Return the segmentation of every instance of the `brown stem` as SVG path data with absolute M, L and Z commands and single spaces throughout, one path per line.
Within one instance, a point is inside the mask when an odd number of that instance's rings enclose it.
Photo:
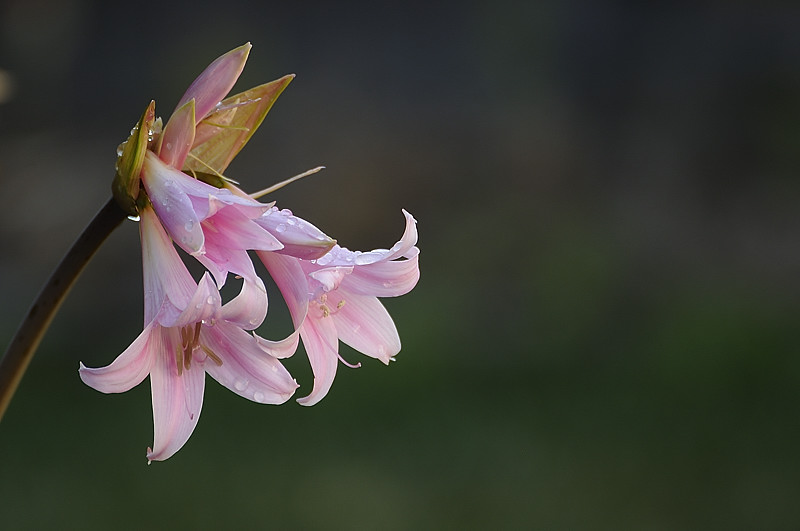
M 24 373 L 48 327 L 70 289 L 84 268 L 103 242 L 111 233 L 127 216 L 112 198 L 102 208 L 71 247 L 37 297 L 12 340 L 0 363 L 0 420 L 15 392 Z

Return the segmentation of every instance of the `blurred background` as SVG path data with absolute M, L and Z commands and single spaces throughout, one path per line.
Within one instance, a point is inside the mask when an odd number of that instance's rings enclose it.
M 292 72 L 298 74 L 227 174 L 252 192 L 322 163 L 328 170 L 282 189 L 271 197 L 355 250 L 391 246 L 403 232 L 402 207 L 419 219 L 422 278 L 412 294 L 385 301 L 403 338 L 403 350 L 390 368 L 343 347 L 343 357 L 363 368 L 341 368 L 329 396 L 313 407 L 253 405 L 208 380 L 201 422 L 185 447 L 169 461 L 146 466 L 145 448 L 153 442 L 149 383 L 121 395 L 102 395 L 80 383 L 77 365 L 106 366 L 140 333 L 142 324 L 141 259 L 136 223 L 124 222 L 90 264 L 56 318 L 0 426 L 0 527 L 7 529 L 273 528 L 290 529 L 800 529 L 800 359 L 797 342 L 800 307 L 800 7 L 744 8 L 717 2 L 691 7 L 589 1 L 388 3 L 196 1 L 191 4 L 7 0 L 0 4 L 0 181 L 5 199 L 0 214 L 0 344 L 6 345 L 33 298 L 72 241 L 109 196 L 116 149 L 152 98 L 166 118 L 194 77 L 215 57 L 249 40 L 254 48 L 234 93 Z M 261 333 L 276 339 L 289 330 L 285 309 L 276 294 Z M 307 395 L 312 376 L 302 353 L 286 363 Z

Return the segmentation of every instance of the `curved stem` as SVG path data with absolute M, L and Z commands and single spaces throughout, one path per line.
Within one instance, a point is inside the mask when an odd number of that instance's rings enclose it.
M 0 363 L 0 420 L 11 400 L 25 371 L 46 331 L 64 299 L 85 266 L 103 242 L 111 233 L 125 219 L 126 215 L 113 199 L 110 199 L 95 216 L 64 257 L 41 291 L 31 307 L 12 340 Z

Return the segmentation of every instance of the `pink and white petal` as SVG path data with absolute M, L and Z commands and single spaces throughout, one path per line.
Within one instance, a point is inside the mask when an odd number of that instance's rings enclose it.
M 237 325 L 246 330 L 253 330 L 262 324 L 267 314 L 268 302 L 267 293 L 263 281 L 256 276 L 254 280 L 245 278 L 240 293 L 222 307 L 221 314 L 222 319 Z
M 126 350 L 122 353 L 108 366 L 99 368 L 89 368 L 80 363 L 79 374 L 83 382 L 98 391 L 105 393 L 119 393 L 128 391 L 143 381 L 150 372 L 155 357 L 161 354 L 160 332 L 155 324 L 151 322 Z
M 299 344 L 300 336 L 299 328 L 283 339 L 275 341 L 265 339 L 254 333 L 253 335 L 261 349 L 269 355 L 278 359 L 285 359 L 291 357 L 296 351 Z
M 249 255 L 246 250 L 236 249 L 220 248 L 215 246 L 210 249 L 206 247 L 206 253 L 195 257 L 203 265 L 214 275 L 217 285 L 221 288 L 225 284 L 228 273 L 233 273 L 254 282 L 257 277 L 256 273 Z
M 212 240 L 216 244 L 223 247 L 253 250 L 274 251 L 282 248 L 283 246 L 274 235 L 246 215 L 238 208 L 234 206 L 220 209 L 211 217 L 204 222 L 207 244 Z
M 354 261 L 356 265 L 367 265 L 382 261 L 387 261 L 402 257 L 410 257 L 410 253 L 416 244 L 418 239 L 418 235 L 416 227 L 416 221 L 411 214 L 404 210 L 403 211 L 406 221 L 405 231 L 400 240 L 390 249 L 381 249 L 360 253 L 355 257 Z
M 154 427 L 154 443 L 152 449 L 148 448 L 147 455 L 148 461 L 162 461 L 176 453 L 186 442 L 196 427 L 201 411 L 204 391 L 205 373 L 202 364 L 196 363 L 184 369 L 179 376 L 174 352 L 181 347 L 177 329 L 162 329 L 167 333 L 164 338 L 165 350 L 161 355 L 157 356 L 151 372 L 151 387 Z
M 280 290 L 291 316 L 295 328 L 299 329 L 306 316 L 309 300 L 309 288 L 307 276 L 303 270 L 298 259 L 271 252 L 257 252 L 257 254 Z
M 166 164 L 175 168 L 181 168 L 193 144 L 195 135 L 195 100 L 191 99 L 176 110 L 170 118 L 164 129 L 159 140 L 159 146 L 158 157 Z
M 185 305 L 181 313 L 173 319 L 166 317 L 159 316 L 159 323 L 166 327 L 182 327 L 204 321 L 205 320 L 210 320 L 219 314 L 221 307 L 221 297 L 217 288 L 207 271 L 201 279 L 191 299 Z
M 197 285 L 178 254 L 152 208 L 143 208 L 140 214 L 140 234 L 142 246 L 144 289 L 145 315 L 145 324 L 150 323 L 162 311 L 162 307 L 167 299 L 181 308 L 185 307 L 197 289 Z
M 299 404 L 307 406 L 314 405 L 324 398 L 330 389 L 334 380 L 338 363 L 338 341 L 336 328 L 331 318 L 307 318 L 300 328 L 301 337 L 314 375 L 314 381 L 312 392 L 307 396 L 296 400 Z
M 193 204 L 181 185 L 182 180 L 191 178 L 172 168 L 163 163 L 153 152 L 148 151 L 145 157 L 142 174 L 142 180 L 153 207 L 163 225 L 174 240 L 185 250 L 191 254 L 202 252 L 204 241 L 204 236 L 200 224 L 200 220 Z
M 323 291 L 327 293 L 336 290 L 345 278 L 348 275 L 353 272 L 354 266 L 345 266 L 327 267 L 323 269 L 319 269 L 315 271 L 311 271 L 308 276 L 319 283 Z
M 273 208 L 254 221 L 269 231 L 284 245 L 279 253 L 307 260 L 317 259 L 324 255 L 334 246 L 336 242 L 310 223 L 292 214 L 288 209 L 280 210 Z
M 222 364 L 218 365 L 211 360 L 206 360 L 203 365 L 210 376 L 235 393 L 254 402 L 268 404 L 280 404 L 287 401 L 298 386 L 289 373 L 277 359 L 265 354 L 258 345 L 254 337 L 235 325 L 225 322 L 219 322 L 215 325 L 201 331 L 201 343 L 208 348 L 222 360 Z
M 418 235 L 415 218 L 410 213 L 403 209 L 402 212 L 405 217 L 406 224 L 403 236 L 401 238 L 390 250 L 390 255 L 384 259 L 391 260 L 404 256 L 409 257 L 408 253 L 416 244 L 418 240 Z
M 196 99 L 196 117 L 199 122 L 229 93 L 242 71 L 251 48 L 250 42 L 239 47 L 226 53 L 214 61 L 196 78 L 178 103 L 177 109 L 192 99 Z
M 349 292 L 363 295 L 379 297 L 395 297 L 407 293 L 416 286 L 420 276 L 418 261 L 418 252 L 414 252 L 413 247 L 408 253 L 413 253 L 413 257 L 407 260 L 383 261 L 364 266 L 358 266 L 354 268 L 353 272 L 344 279 L 341 286 Z
M 348 345 L 368 356 L 378 359 L 386 364 L 400 351 L 401 345 L 399 335 L 392 319 L 385 307 L 374 297 L 347 294 L 344 299 L 345 303 L 330 317 L 334 320 L 339 339 Z M 343 291 L 339 290 L 334 294 L 337 298 L 343 296 Z M 329 298 L 330 305 L 339 304 L 337 300 Z

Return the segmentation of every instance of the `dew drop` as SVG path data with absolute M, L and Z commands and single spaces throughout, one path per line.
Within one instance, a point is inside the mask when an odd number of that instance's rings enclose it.
M 207 304 L 213 304 L 214 300 L 215 299 L 211 296 L 209 296 L 206 300 Z
M 237 391 L 242 391 L 247 387 L 247 383 L 243 380 L 239 380 L 235 382 L 234 386 Z
M 188 232 L 192 231 L 194 226 L 194 221 L 192 220 L 188 220 L 184 226 L 185 230 Z
M 294 225 L 297 223 L 294 217 L 290 217 L 287 219 L 287 223 L 290 225 Z
M 275 230 L 277 231 L 275 232 L 281 233 L 285 232 L 287 228 L 285 224 L 281 223 L 282 224 L 278 224 Z
M 265 399 L 265 397 L 263 393 L 261 392 L 255 392 L 253 397 L 256 402 L 263 403 Z

